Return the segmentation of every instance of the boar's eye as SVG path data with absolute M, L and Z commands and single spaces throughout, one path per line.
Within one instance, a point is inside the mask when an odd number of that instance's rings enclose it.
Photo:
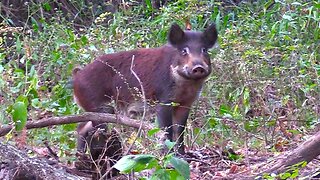
M 208 49 L 206 48 L 201 48 L 201 52 L 203 53 L 207 53 L 208 51 Z
M 184 56 L 189 54 L 189 48 L 187 47 L 183 48 L 181 51 L 182 55 L 184 55 Z

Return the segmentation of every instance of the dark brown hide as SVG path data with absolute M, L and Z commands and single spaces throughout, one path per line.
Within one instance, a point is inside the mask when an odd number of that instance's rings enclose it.
M 184 129 L 192 103 L 196 100 L 200 92 L 205 79 L 211 74 L 211 69 L 210 58 L 207 51 L 212 48 L 217 39 L 217 31 L 214 25 L 209 26 L 204 32 L 190 31 L 183 31 L 177 24 L 173 24 L 168 33 L 168 44 L 158 48 L 142 49 L 120 52 L 112 54 L 106 54 L 99 57 L 93 62 L 85 67 L 81 70 L 75 69 L 73 77 L 74 79 L 74 95 L 77 102 L 85 111 L 102 112 L 110 111 L 110 107 L 105 105 L 111 101 L 115 101 L 119 109 L 125 109 L 131 104 L 137 102 L 142 101 L 142 95 L 139 82 L 130 69 L 133 64 L 133 70 L 138 76 L 142 83 L 146 98 L 150 102 L 156 105 L 157 119 L 161 128 L 165 128 L 168 133 L 168 139 L 172 141 L 177 140 L 177 149 L 179 153 L 184 154 L 183 135 Z M 170 106 L 173 102 L 179 106 Z M 83 131 L 80 135 L 86 135 L 86 131 Z M 97 125 L 92 124 L 89 129 Z M 79 151 L 83 147 L 78 147 Z M 77 132 L 81 131 L 80 127 Z

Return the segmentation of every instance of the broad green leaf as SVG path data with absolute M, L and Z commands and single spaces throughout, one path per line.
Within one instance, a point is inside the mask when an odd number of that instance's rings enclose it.
M 145 158 L 142 162 L 137 162 L 136 166 L 134 167 L 134 171 L 137 172 L 139 172 L 146 169 L 152 169 L 158 167 L 158 163 L 157 159 L 153 158 L 149 159 L 147 159 L 147 162 Z
M 170 178 L 170 174 L 166 171 L 168 170 L 163 169 L 159 169 L 155 171 L 151 177 L 150 180 L 169 180 Z
M 153 159 L 156 157 L 153 155 L 146 154 L 142 154 L 140 155 L 135 155 L 135 156 L 134 160 L 138 163 L 140 163 L 144 164 L 148 163 Z
M 178 172 L 174 169 L 158 169 L 158 170 L 154 172 L 150 179 L 151 180 L 170 180 L 172 179 L 177 180 L 182 180 L 186 179 L 182 176 L 181 176 L 179 172 Z
M 177 158 L 178 157 L 172 157 L 170 160 L 170 162 L 177 171 L 186 179 L 190 179 L 190 169 L 189 165 L 185 160 Z
M 121 158 L 114 166 L 114 168 L 115 168 L 122 172 L 127 172 L 127 173 L 133 170 L 137 172 L 150 168 L 150 164 L 153 166 L 157 163 L 154 155 L 129 155 Z
M 170 179 L 170 180 L 174 179 L 175 180 L 185 180 L 186 178 L 181 175 L 177 170 L 169 169 L 167 171 L 168 175 L 169 173 Z
M 131 155 L 130 155 L 122 157 L 119 161 L 116 161 L 118 162 L 114 165 L 114 169 L 115 168 L 120 171 L 123 172 L 130 172 L 136 164 L 136 163 L 133 158 L 135 157 Z
M 17 131 L 21 131 L 25 126 L 27 121 L 27 107 L 24 102 L 17 101 L 13 106 L 12 113 L 13 122 L 14 120 L 15 124 L 15 128 Z

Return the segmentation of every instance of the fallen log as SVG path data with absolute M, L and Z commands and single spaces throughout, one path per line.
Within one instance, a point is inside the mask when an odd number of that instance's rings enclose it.
M 51 179 L 53 180 L 64 179 L 74 180 L 85 179 L 82 177 L 71 174 L 67 172 L 62 168 L 57 168 L 57 163 L 55 167 L 55 165 L 50 165 L 48 160 L 44 159 L 36 158 L 30 158 L 25 151 L 21 151 L 10 145 L 4 143 L 0 141 L 0 158 L 1 168 L 0 179 L 8 180 L 11 179 L 18 179 L 29 180 L 40 179 L 38 180 Z
M 139 121 L 139 120 L 132 119 L 126 116 L 111 114 L 103 113 L 85 112 L 85 113 L 78 115 L 72 115 L 68 116 L 56 117 L 45 118 L 35 121 L 28 121 L 26 125 L 26 129 L 30 129 L 47 127 L 57 125 L 76 123 L 82 122 L 93 121 L 101 123 L 114 123 L 123 125 L 136 128 L 140 128 L 145 130 L 149 130 L 154 128 L 154 126 L 148 123 Z M 0 137 L 5 135 L 11 131 L 14 127 L 13 125 L 2 125 L 0 128 Z
M 290 168 L 290 167 L 299 163 L 304 162 L 308 163 L 320 155 L 320 132 L 318 132 L 307 140 L 301 144 L 295 149 L 291 152 L 288 155 L 277 158 L 276 161 L 271 168 L 265 170 L 263 173 L 273 173 L 278 174 L 284 172 Z

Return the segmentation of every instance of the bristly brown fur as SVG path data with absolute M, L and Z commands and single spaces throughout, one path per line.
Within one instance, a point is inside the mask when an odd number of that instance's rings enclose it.
M 214 25 L 212 25 L 202 32 L 194 31 L 183 31 L 177 24 L 173 24 L 168 33 L 168 44 L 158 48 L 142 49 L 134 50 L 102 55 L 82 69 L 78 68 L 74 70 L 73 74 L 74 86 L 74 95 L 78 103 L 85 111 L 98 112 L 105 112 L 105 104 L 114 100 L 119 109 L 126 109 L 130 104 L 141 101 L 141 91 L 139 82 L 129 69 L 133 64 L 133 70 L 138 76 L 142 83 L 145 93 L 146 99 L 150 102 L 157 102 L 156 107 L 158 121 L 161 128 L 166 128 L 169 141 L 178 140 L 177 146 L 178 152 L 184 154 L 183 139 L 183 132 L 191 105 L 197 98 L 201 90 L 204 81 L 210 75 L 211 71 L 210 57 L 207 50 L 213 47 L 217 39 L 217 31 Z M 173 102 L 180 106 L 173 106 L 167 105 Z M 78 150 L 84 148 L 78 146 Z M 134 61 L 131 60 L 134 55 Z

